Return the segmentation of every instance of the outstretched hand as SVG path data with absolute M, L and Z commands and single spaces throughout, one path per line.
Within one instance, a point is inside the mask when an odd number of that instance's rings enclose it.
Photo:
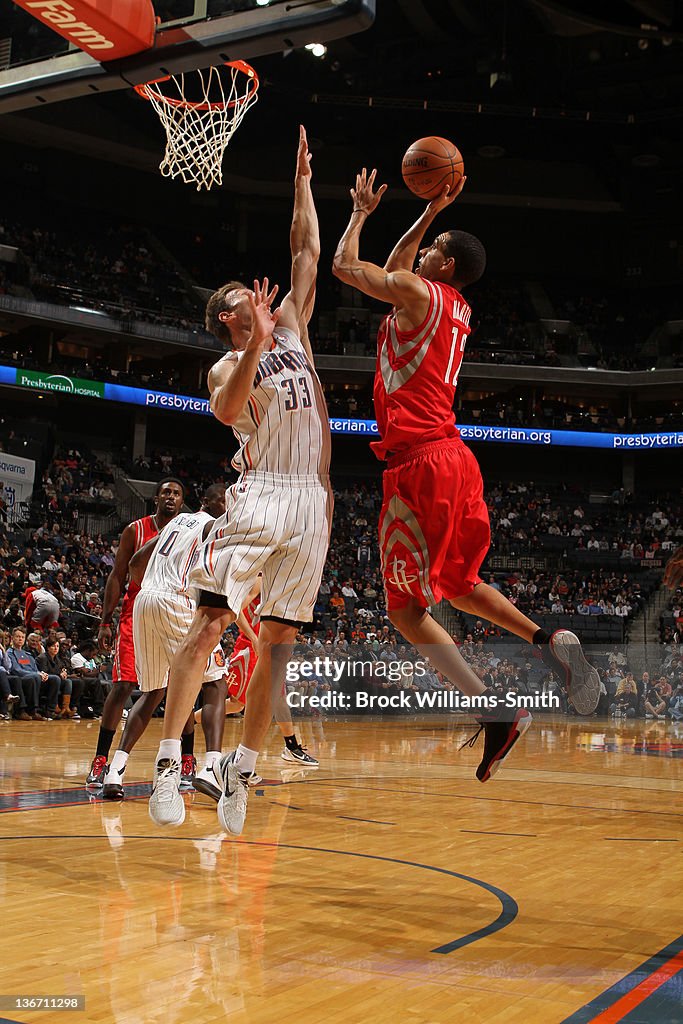
M 377 172 L 374 168 L 368 178 L 366 168 L 363 168 L 362 172 L 356 176 L 356 186 L 350 190 L 353 201 L 353 206 L 354 212 L 363 212 L 369 215 L 376 209 L 380 201 L 388 186 L 384 184 L 380 186 L 376 193 L 373 190 Z
M 267 340 L 271 337 L 281 313 L 280 307 L 271 313 L 270 307 L 278 292 L 277 284 L 269 292 L 269 283 L 268 278 L 264 278 L 262 285 L 255 279 L 253 294 L 248 292 L 248 299 L 252 315 L 252 332 L 250 341 L 247 347 L 251 348 L 264 345 Z
M 300 124 L 299 129 L 299 143 L 297 155 L 296 178 L 312 177 L 311 163 L 312 156 L 308 148 L 306 130 L 304 126 Z
M 451 189 L 446 185 L 440 195 L 434 198 L 429 202 L 428 207 L 431 212 L 437 213 L 451 204 L 461 193 L 467 180 L 467 176 L 462 176 L 456 185 Z

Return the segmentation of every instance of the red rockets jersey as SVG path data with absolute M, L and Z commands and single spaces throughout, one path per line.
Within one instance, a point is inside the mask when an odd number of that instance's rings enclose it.
M 133 526 L 135 534 L 134 549 L 134 554 L 146 543 L 157 535 L 159 531 L 154 516 L 146 516 L 130 524 Z M 132 614 L 132 605 L 135 597 L 140 589 L 140 585 L 130 579 L 123 600 L 121 614 Z
M 448 284 L 424 280 L 430 292 L 430 303 L 424 322 L 411 332 L 400 332 L 397 327 L 395 309 L 383 320 L 378 335 L 378 352 L 374 388 L 375 412 L 381 440 L 370 445 L 380 459 L 408 451 L 425 443 L 458 437 L 453 406 L 456 387 L 470 326 L 471 309 L 457 290 Z

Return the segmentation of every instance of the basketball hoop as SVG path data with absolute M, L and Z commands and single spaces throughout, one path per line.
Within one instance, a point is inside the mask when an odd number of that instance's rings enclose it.
M 172 75 L 134 87 L 138 94 L 152 103 L 166 132 L 166 151 L 160 166 L 161 175 L 173 178 L 180 176 L 185 183 L 196 184 L 197 191 L 222 183 L 222 160 L 227 145 L 250 107 L 256 102 L 259 80 L 253 68 L 242 60 L 184 74 Z M 188 99 L 188 95 L 196 95 L 196 99 Z

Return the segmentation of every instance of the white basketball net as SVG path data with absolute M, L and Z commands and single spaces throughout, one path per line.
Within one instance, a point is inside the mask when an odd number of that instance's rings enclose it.
M 255 71 L 246 63 L 240 61 L 183 74 L 175 75 L 136 87 L 137 92 L 152 103 L 166 132 L 166 151 L 160 166 L 161 175 L 173 178 L 180 177 L 185 183 L 196 184 L 197 191 L 222 183 L 222 160 L 227 145 L 247 112 L 256 101 L 259 81 Z M 186 89 L 192 89 L 192 100 L 188 99 Z

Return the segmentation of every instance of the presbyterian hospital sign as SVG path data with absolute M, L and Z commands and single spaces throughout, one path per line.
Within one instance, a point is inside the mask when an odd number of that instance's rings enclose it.
M 0 365 L 0 384 L 47 393 L 68 395 L 141 406 L 161 411 L 211 416 L 208 399 L 72 377 Z M 542 446 L 598 448 L 627 451 L 650 451 L 683 448 L 683 431 L 622 434 L 458 423 L 458 427 L 463 440 L 471 442 L 508 443 Z M 330 429 L 333 434 L 378 437 L 377 421 L 346 417 L 330 417 Z

